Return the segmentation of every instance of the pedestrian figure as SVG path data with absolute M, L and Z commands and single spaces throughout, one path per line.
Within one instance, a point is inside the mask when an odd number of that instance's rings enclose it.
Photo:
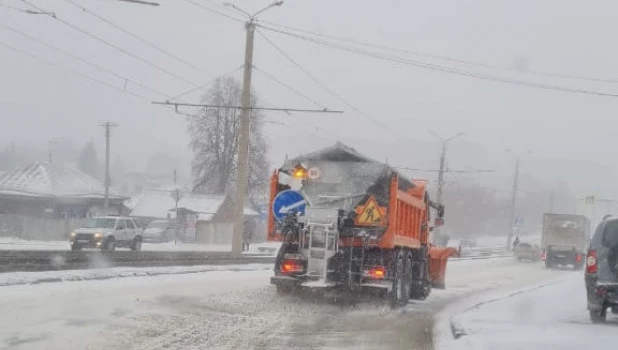
M 520 242 L 519 238 L 518 237 L 517 235 L 515 239 L 513 242 L 513 249 L 515 249 Z
M 253 221 L 249 219 L 246 219 L 244 225 L 243 238 L 242 251 L 249 251 L 249 246 L 253 233 L 254 230 Z

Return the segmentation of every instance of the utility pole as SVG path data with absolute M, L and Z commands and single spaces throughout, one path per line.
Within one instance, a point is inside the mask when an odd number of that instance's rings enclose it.
M 244 14 L 248 19 L 245 26 L 246 32 L 246 41 L 241 102 L 241 109 L 238 142 L 238 152 L 234 207 L 234 225 L 232 241 L 232 256 L 241 256 L 244 224 L 244 215 L 245 197 L 248 185 L 249 171 L 249 151 L 250 129 L 251 95 L 251 85 L 253 62 L 254 38 L 256 23 L 256 16 L 269 8 L 282 5 L 284 1 L 275 1 L 266 7 L 256 12 L 252 15 L 232 4 L 225 4 Z
M 52 161 L 52 146 L 61 143 L 58 141 L 51 140 L 49 141 L 48 142 L 48 147 L 47 145 L 48 155 L 48 161 L 51 165 Z
M 511 249 L 511 241 L 514 234 L 515 228 L 514 226 L 516 214 L 516 202 L 518 187 L 519 179 L 519 175 L 520 161 L 522 154 L 516 154 L 515 173 L 514 172 L 512 191 L 512 195 L 510 213 L 510 219 L 508 231 L 507 241 L 506 245 L 507 249 Z M 528 154 L 533 152 L 529 150 L 523 154 Z M 514 154 L 513 150 L 507 149 L 507 151 Z
M 110 164 L 110 146 L 111 128 L 118 125 L 110 122 L 106 122 L 100 125 L 103 126 L 105 130 L 106 147 L 105 162 L 105 182 L 104 184 L 105 188 L 104 211 L 104 215 L 108 215 L 109 201 L 110 174 L 109 172 Z
M 430 133 L 432 133 L 435 137 L 441 141 L 442 146 L 440 160 L 440 166 L 438 174 L 437 201 L 438 205 L 443 205 L 443 196 L 444 178 L 444 174 L 446 170 L 446 151 L 448 143 L 453 140 L 463 135 L 463 132 L 460 132 L 450 137 L 446 138 L 442 137 L 433 130 L 429 129 Z M 441 242 L 442 238 L 440 227 L 436 227 L 432 236 L 432 240 L 434 243 Z
M 441 141 L 442 145 L 440 160 L 440 166 L 438 174 L 438 178 L 437 199 L 438 204 L 443 204 L 443 196 L 444 178 L 444 174 L 446 171 L 446 151 L 448 143 L 453 140 L 463 135 L 465 133 L 460 132 L 448 138 L 444 138 L 439 135 L 433 130 L 429 129 L 429 130 L 435 137 Z

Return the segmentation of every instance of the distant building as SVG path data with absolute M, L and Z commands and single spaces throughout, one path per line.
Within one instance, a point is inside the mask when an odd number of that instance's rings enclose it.
M 0 175 L 0 227 L 9 225 L 13 228 L 5 230 L 20 232 L 0 233 L 4 235 L 26 235 L 26 238 L 44 236 L 48 238 L 61 238 L 68 233 L 73 223 L 77 224 L 79 220 L 94 215 L 105 214 L 103 210 L 104 205 L 105 191 L 104 185 L 98 180 L 80 171 L 74 166 L 43 162 L 37 162 L 26 166 L 18 168 Z M 122 208 L 122 204 L 126 197 L 122 197 L 115 189 L 110 189 L 108 213 L 120 214 Z M 34 222 L 39 223 L 31 227 L 26 227 Z
M 196 240 L 200 242 L 212 244 L 225 244 L 231 242 L 233 227 L 233 216 L 232 203 L 229 197 L 212 195 L 183 194 L 178 203 L 178 223 L 182 230 L 180 237 L 189 240 Z M 176 206 L 173 191 L 159 190 L 151 190 L 130 199 L 125 204 L 132 209 L 130 215 L 146 221 L 156 219 L 163 219 L 176 220 Z M 258 219 L 258 212 L 245 206 L 244 213 L 248 219 Z

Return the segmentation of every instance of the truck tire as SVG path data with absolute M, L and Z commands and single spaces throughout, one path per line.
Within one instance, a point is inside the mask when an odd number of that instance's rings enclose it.
M 545 264 L 546 268 L 552 268 L 553 266 L 553 257 L 549 254 L 548 253 L 545 260 Z
M 428 279 L 429 273 L 427 260 L 422 258 L 426 252 L 422 249 L 421 252 L 415 256 L 414 252 L 411 256 L 413 262 L 412 277 L 412 286 L 410 292 L 410 298 L 417 300 L 422 300 L 426 299 L 429 295 L 431 291 L 431 284 Z
M 602 311 L 589 310 L 589 314 L 590 316 L 591 322 L 595 324 L 604 323 L 606 322 L 606 309 L 600 310 Z
M 397 255 L 394 265 L 393 282 L 390 297 L 391 306 L 394 307 L 402 306 L 407 304 L 410 296 L 411 278 L 411 262 L 403 251 L 400 251 Z

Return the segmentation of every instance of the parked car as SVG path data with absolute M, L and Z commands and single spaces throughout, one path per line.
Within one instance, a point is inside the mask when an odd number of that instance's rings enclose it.
M 158 243 L 167 242 L 174 239 L 176 232 L 176 226 L 174 222 L 167 220 L 154 220 L 149 223 L 143 232 L 143 236 L 144 242 L 153 243 Z
M 521 242 L 515 246 L 514 251 L 513 249 L 515 258 L 519 261 L 523 260 L 527 260 L 536 262 L 540 259 L 541 251 L 539 245 L 534 245 L 530 243 L 525 242 Z
M 614 219 L 610 218 L 600 222 L 594 234 L 589 246 L 586 259 L 585 280 L 587 292 L 587 305 L 591 321 L 595 323 L 605 322 L 607 311 L 610 307 L 613 313 L 618 313 L 618 218 Z
M 83 225 L 72 233 L 70 239 L 70 243 L 71 249 L 75 251 L 84 248 L 96 248 L 107 251 L 113 251 L 118 247 L 124 247 L 129 248 L 134 251 L 140 251 L 142 246 L 142 230 L 131 217 L 109 216 L 95 217 L 90 219 Z

